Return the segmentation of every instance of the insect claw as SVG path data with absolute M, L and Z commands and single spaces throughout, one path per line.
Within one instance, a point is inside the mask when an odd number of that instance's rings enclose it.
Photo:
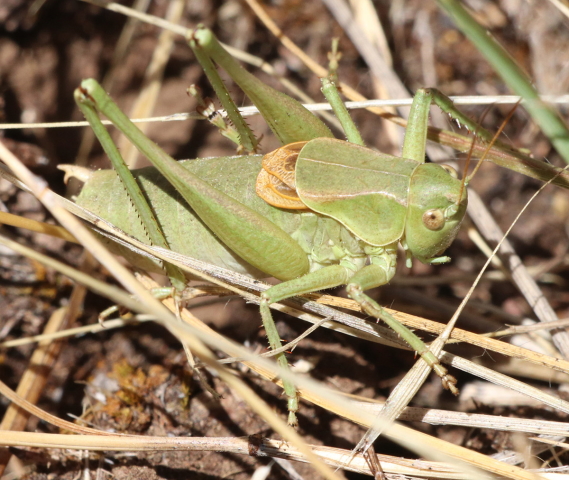
M 460 392 L 456 386 L 457 381 L 455 377 L 449 374 L 446 374 L 442 379 L 442 384 L 444 388 L 450 391 L 453 395 L 458 396 Z

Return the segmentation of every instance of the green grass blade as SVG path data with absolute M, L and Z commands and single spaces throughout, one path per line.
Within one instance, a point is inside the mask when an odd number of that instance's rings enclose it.
M 508 53 L 504 49 L 485 29 L 480 26 L 457 0 L 437 0 L 441 8 L 451 17 L 458 27 L 475 45 L 488 61 L 501 76 L 506 84 L 517 94 L 521 96 L 525 101 L 524 105 L 534 120 L 551 141 L 564 160 L 569 164 L 569 132 L 566 125 L 556 111 L 550 106 L 541 101 L 527 76 Z

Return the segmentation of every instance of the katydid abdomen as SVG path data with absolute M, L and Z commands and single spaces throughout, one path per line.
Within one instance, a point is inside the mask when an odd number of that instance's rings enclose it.
M 255 182 L 261 167 L 262 155 L 245 156 L 223 157 L 188 160 L 179 163 L 206 182 L 259 213 L 292 236 L 305 251 L 310 262 L 310 271 L 336 263 L 347 254 L 362 266 L 366 262 L 362 242 L 335 220 L 315 213 L 274 208 L 255 194 Z M 258 278 L 263 278 L 268 275 L 255 268 L 228 249 L 197 216 L 180 195 L 152 166 L 133 171 L 150 203 L 171 249 L 179 253 Z M 148 236 L 115 170 L 100 170 L 92 172 L 77 200 L 78 204 L 90 210 L 136 238 L 148 243 Z M 149 260 L 113 243 L 111 249 L 122 255 L 139 268 L 154 271 L 160 268 Z

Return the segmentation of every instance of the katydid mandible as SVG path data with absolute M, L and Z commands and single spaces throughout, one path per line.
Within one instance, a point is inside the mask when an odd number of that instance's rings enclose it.
M 283 281 L 262 294 L 260 309 L 263 322 L 272 350 L 282 347 L 268 306 L 292 296 L 345 285 L 350 296 L 360 304 L 365 312 L 383 320 L 417 351 L 441 377 L 446 388 L 456 393 L 455 380 L 422 341 L 374 302 L 364 291 L 388 283 L 395 273 L 397 245 L 403 245 L 408 266 L 413 257 L 425 263 L 434 264 L 449 261 L 442 254 L 455 238 L 466 210 L 467 198 L 464 186 L 448 168 L 424 162 L 429 106 L 439 98 L 436 91 L 418 90 L 413 102 L 401 158 L 388 155 L 345 141 L 334 139 L 326 126 L 293 99 L 264 85 L 235 62 L 219 44 L 209 30 L 198 28 L 190 37 L 190 44 L 230 116 L 237 111 L 217 74 L 212 60 L 227 71 L 257 106 L 284 146 L 263 160 L 260 155 L 247 155 L 176 162 L 140 132 L 118 108 L 94 80 L 84 80 L 76 93 L 76 99 L 110 156 L 121 156 L 109 146 L 96 112 L 101 111 L 156 166 L 132 172 L 154 215 L 164 241 L 174 251 L 260 278 L 272 276 Z M 142 225 L 119 177 L 114 171 L 96 171 L 89 175 L 77 202 L 140 240 L 150 242 L 147 225 Z M 267 177 L 274 195 L 293 198 L 297 206 L 288 207 L 262 199 L 254 192 L 258 176 L 258 191 L 267 191 Z M 230 120 L 238 128 L 240 141 L 250 151 L 256 150 L 257 142 L 238 115 Z M 297 394 L 294 385 L 283 381 L 288 400 L 289 424 L 296 424 Z M 288 175 L 281 176 L 269 167 L 272 158 L 281 155 Z M 151 262 L 138 257 L 132 261 L 139 267 L 153 269 Z M 286 357 L 281 352 L 276 359 L 283 368 L 288 368 Z

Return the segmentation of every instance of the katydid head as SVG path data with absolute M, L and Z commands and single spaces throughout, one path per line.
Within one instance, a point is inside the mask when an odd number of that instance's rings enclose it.
M 408 200 L 408 209 L 405 227 L 405 243 L 412 256 L 425 263 L 441 263 L 447 260 L 446 257 L 440 257 L 452 242 L 456 236 L 466 211 L 467 203 L 467 197 L 466 190 L 461 187 L 462 182 L 457 179 L 455 171 L 436 164 L 421 164 L 415 170 L 411 178 Z

